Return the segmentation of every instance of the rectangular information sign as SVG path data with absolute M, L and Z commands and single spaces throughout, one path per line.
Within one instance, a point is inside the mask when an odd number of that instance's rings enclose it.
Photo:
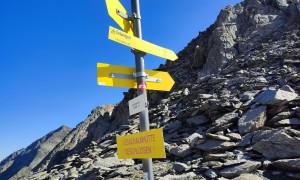
M 159 128 L 130 135 L 117 137 L 117 144 L 118 158 L 121 159 L 127 159 L 131 158 L 135 159 L 154 158 L 166 158 L 166 155 L 164 145 L 163 133 L 162 128 Z
M 146 99 L 144 94 L 141 95 L 133 99 L 128 102 L 129 108 L 129 114 L 132 115 L 140 112 L 145 110 L 146 108 L 146 101 L 145 101 Z

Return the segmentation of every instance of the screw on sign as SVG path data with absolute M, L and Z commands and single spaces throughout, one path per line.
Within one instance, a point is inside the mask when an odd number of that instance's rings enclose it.
M 145 92 L 146 90 L 146 83 L 144 82 L 140 82 L 138 88 L 139 86 L 139 90 L 142 92 Z

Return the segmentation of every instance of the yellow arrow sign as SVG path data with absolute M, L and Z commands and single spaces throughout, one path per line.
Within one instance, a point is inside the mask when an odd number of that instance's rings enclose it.
M 101 63 L 97 63 L 97 79 L 98 85 L 107 86 L 123 87 L 128 88 L 137 88 L 136 78 L 135 78 L 134 74 L 137 70 L 134 68 L 122 66 L 118 66 L 109 64 Z M 145 72 L 148 76 L 146 79 L 146 85 L 147 89 L 151 90 L 166 91 L 170 91 L 170 90 L 174 84 L 174 81 L 170 75 L 166 72 L 150 70 L 145 70 Z
M 163 132 L 161 128 L 159 129 L 155 129 L 134 134 L 125 136 L 121 136 L 117 137 L 117 147 L 118 157 L 119 159 L 138 158 L 166 158 L 165 150 L 164 145 Z
M 146 41 L 119 30 L 110 26 L 109 29 L 109 39 L 117 42 L 122 44 L 144 52 L 164 58 L 165 58 L 172 61 L 176 60 L 178 58 L 176 54 L 171 50 L 161 47 Z
M 106 4 L 109 16 L 127 33 L 131 35 L 134 35 L 133 30 L 132 23 L 125 18 L 127 16 L 128 18 L 128 14 L 127 12 L 120 2 L 117 0 L 106 0 Z

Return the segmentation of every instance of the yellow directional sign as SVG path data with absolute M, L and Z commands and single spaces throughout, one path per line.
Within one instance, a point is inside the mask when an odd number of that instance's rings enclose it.
M 136 71 L 136 69 L 134 68 L 114 65 L 102 63 L 97 63 L 97 79 L 98 85 L 109 86 L 121 87 L 130 88 L 137 88 L 136 78 L 134 75 Z M 150 70 L 145 70 L 146 75 L 147 73 L 146 82 L 146 86 L 148 90 L 169 91 L 172 87 L 174 83 L 174 81 L 170 75 L 166 72 Z
M 134 35 L 133 30 L 132 24 L 129 20 L 125 18 L 127 16 L 128 18 L 128 14 L 127 12 L 123 6 L 119 1 L 120 0 L 106 0 L 106 4 L 108 12 L 108 13 L 115 22 L 127 33 L 131 35 Z
M 109 29 L 109 39 L 117 42 L 122 44 L 147 53 L 161 57 L 173 61 L 177 59 L 178 58 L 176 54 L 171 50 L 161 47 L 131 35 L 125 32 L 119 30 L 110 26 Z
M 117 147 L 118 157 L 119 159 L 138 158 L 142 159 L 145 158 L 166 158 L 165 150 L 164 145 L 163 132 L 161 128 L 159 129 L 155 129 L 134 134 L 125 136 L 121 136 L 117 137 Z

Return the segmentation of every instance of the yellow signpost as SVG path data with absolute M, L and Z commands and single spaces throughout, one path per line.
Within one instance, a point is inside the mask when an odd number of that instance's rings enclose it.
M 163 132 L 161 128 L 159 129 L 154 129 L 130 135 L 117 137 L 117 145 L 118 157 L 119 159 L 138 158 L 166 158 L 165 150 L 164 145 Z
M 153 55 L 163 58 L 165 58 L 169 60 L 174 61 L 178 58 L 177 56 L 172 50 L 161 47 L 131 35 L 125 32 L 119 30 L 110 26 L 109 29 L 109 35 L 108 37 L 109 39 L 119 43 L 130 47 Z
M 128 20 L 128 13 L 123 6 L 119 1 L 120 0 L 106 0 L 106 4 L 108 12 L 108 13 L 113 20 L 127 33 L 131 35 L 134 35 L 131 21 Z
M 97 79 L 98 85 L 107 86 L 112 86 L 130 88 L 137 88 L 137 84 L 135 75 L 136 69 L 134 68 L 114 65 L 102 63 L 97 63 Z M 166 91 L 170 91 L 174 83 L 174 81 L 170 75 L 166 72 L 150 70 L 144 70 L 147 75 L 146 79 L 146 83 L 147 89 L 152 90 Z
M 143 167 L 143 174 L 144 180 L 154 180 L 154 177 L 152 163 L 152 158 L 166 158 L 163 135 L 162 129 L 158 129 L 150 130 L 149 121 L 149 114 L 147 104 L 147 89 L 151 90 L 168 91 L 172 88 L 174 81 L 168 73 L 159 71 L 147 70 L 144 69 L 144 55 L 147 53 L 173 61 L 175 61 L 178 57 L 172 50 L 161 47 L 146 41 L 142 40 L 142 32 L 139 0 L 131 0 L 132 17 L 130 17 L 125 9 L 119 1 L 120 0 L 106 0 L 107 9 L 109 14 L 124 31 L 124 32 L 110 26 L 109 31 L 108 38 L 114 41 L 130 47 L 134 49 L 133 52 L 135 56 L 136 68 L 125 67 L 101 63 L 97 63 L 97 81 L 99 85 L 108 86 L 112 86 L 130 88 L 137 88 L 137 97 L 133 99 L 129 102 L 129 107 L 131 114 L 139 113 L 141 133 L 121 137 L 117 137 L 118 156 L 120 159 L 133 158 L 138 158 L 142 159 Z

